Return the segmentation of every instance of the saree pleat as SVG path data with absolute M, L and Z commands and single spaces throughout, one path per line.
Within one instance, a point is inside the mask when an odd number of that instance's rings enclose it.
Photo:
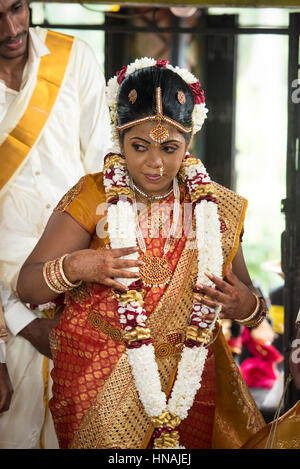
M 272 422 L 265 426 L 244 444 L 241 449 L 300 449 L 300 400 L 297 403 L 276 421 Z

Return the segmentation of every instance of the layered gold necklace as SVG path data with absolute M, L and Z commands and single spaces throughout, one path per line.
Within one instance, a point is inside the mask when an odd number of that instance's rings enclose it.
M 164 247 L 163 256 L 160 257 L 147 255 L 147 250 L 145 242 L 139 222 L 137 206 L 135 194 L 136 187 L 130 177 L 130 184 L 133 194 L 133 206 L 136 219 L 136 235 L 139 247 L 143 255 L 143 259 L 144 265 L 140 267 L 139 272 L 140 270 L 141 279 L 145 286 L 154 287 L 161 287 L 169 283 L 172 275 L 172 270 L 167 258 L 167 256 L 176 233 L 180 211 L 180 192 L 177 178 L 173 178 L 173 189 L 163 196 L 154 196 L 150 199 L 148 195 L 143 193 L 141 190 L 137 190 L 138 193 L 151 200 L 162 200 L 172 193 L 174 193 L 173 212 L 173 220 L 168 233 Z

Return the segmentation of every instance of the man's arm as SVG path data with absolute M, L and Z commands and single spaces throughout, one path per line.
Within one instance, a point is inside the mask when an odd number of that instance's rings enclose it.
M 3 282 L 0 282 L 0 296 L 2 297 L 5 323 L 7 327 L 12 335 L 15 336 L 19 335 L 30 342 L 38 351 L 49 358 L 51 358 L 51 353 L 49 343 L 49 334 L 51 330 L 59 322 L 60 315 L 52 319 L 48 319 L 38 318 L 35 313 L 25 306 L 20 300 L 9 285 Z M 6 367 L 2 366 L 1 376 L 0 380 L 2 381 L 6 379 L 7 372 Z
M 0 301 L 0 413 L 8 410 L 9 408 L 13 392 L 13 388 L 10 379 L 6 364 L 6 344 L 8 336 L 4 317 L 1 300 Z
M 11 400 L 13 393 L 13 388 L 10 379 L 6 364 L 7 363 L 1 363 L 0 361 L 0 414 L 3 412 L 8 410 L 10 405 Z
M 41 354 L 46 356 L 51 359 L 52 357 L 49 340 L 49 335 L 53 327 L 55 327 L 59 322 L 61 316 L 61 312 L 52 319 L 40 318 L 36 318 L 20 331 L 18 335 L 29 341 Z

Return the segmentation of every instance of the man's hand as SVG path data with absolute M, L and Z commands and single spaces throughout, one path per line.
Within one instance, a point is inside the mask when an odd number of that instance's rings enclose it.
M 52 328 L 56 326 L 59 322 L 61 314 L 57 314 L 53 319 L 46 319 L 36 318 L 23 329 L 18 333 L 27 340 L 42 354 L 48 357 L 48 358 L 52 358 L 52 356 L 49 341 L 49 335 Z
M 7 368 L 6 363 L 0 363 L 0 413 L 7 411 L 9 408 L 13 392 L 13 388 L 10 379 Z

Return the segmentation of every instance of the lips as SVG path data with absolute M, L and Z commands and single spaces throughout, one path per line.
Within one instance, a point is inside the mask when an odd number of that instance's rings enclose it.
M 21 47 L 22 47 L 25 35 L 27 34 L 25 33 L 21 33 L 14 38 L 10 38 L 5 40 L 1 42 L 1 46 L 2 45 L 11 50 L 15 50 Z
M 8 42 L 5 44 L 7 48 L 11 49 L 15 49 L 19 48 L 22 44 L 22 39 L 21 37 L 18 41 L 10 42 Z
M 161 177 L 160 175 L 156 174 L 144 174 L 145 178 L 152 182 L 158 181 Z

